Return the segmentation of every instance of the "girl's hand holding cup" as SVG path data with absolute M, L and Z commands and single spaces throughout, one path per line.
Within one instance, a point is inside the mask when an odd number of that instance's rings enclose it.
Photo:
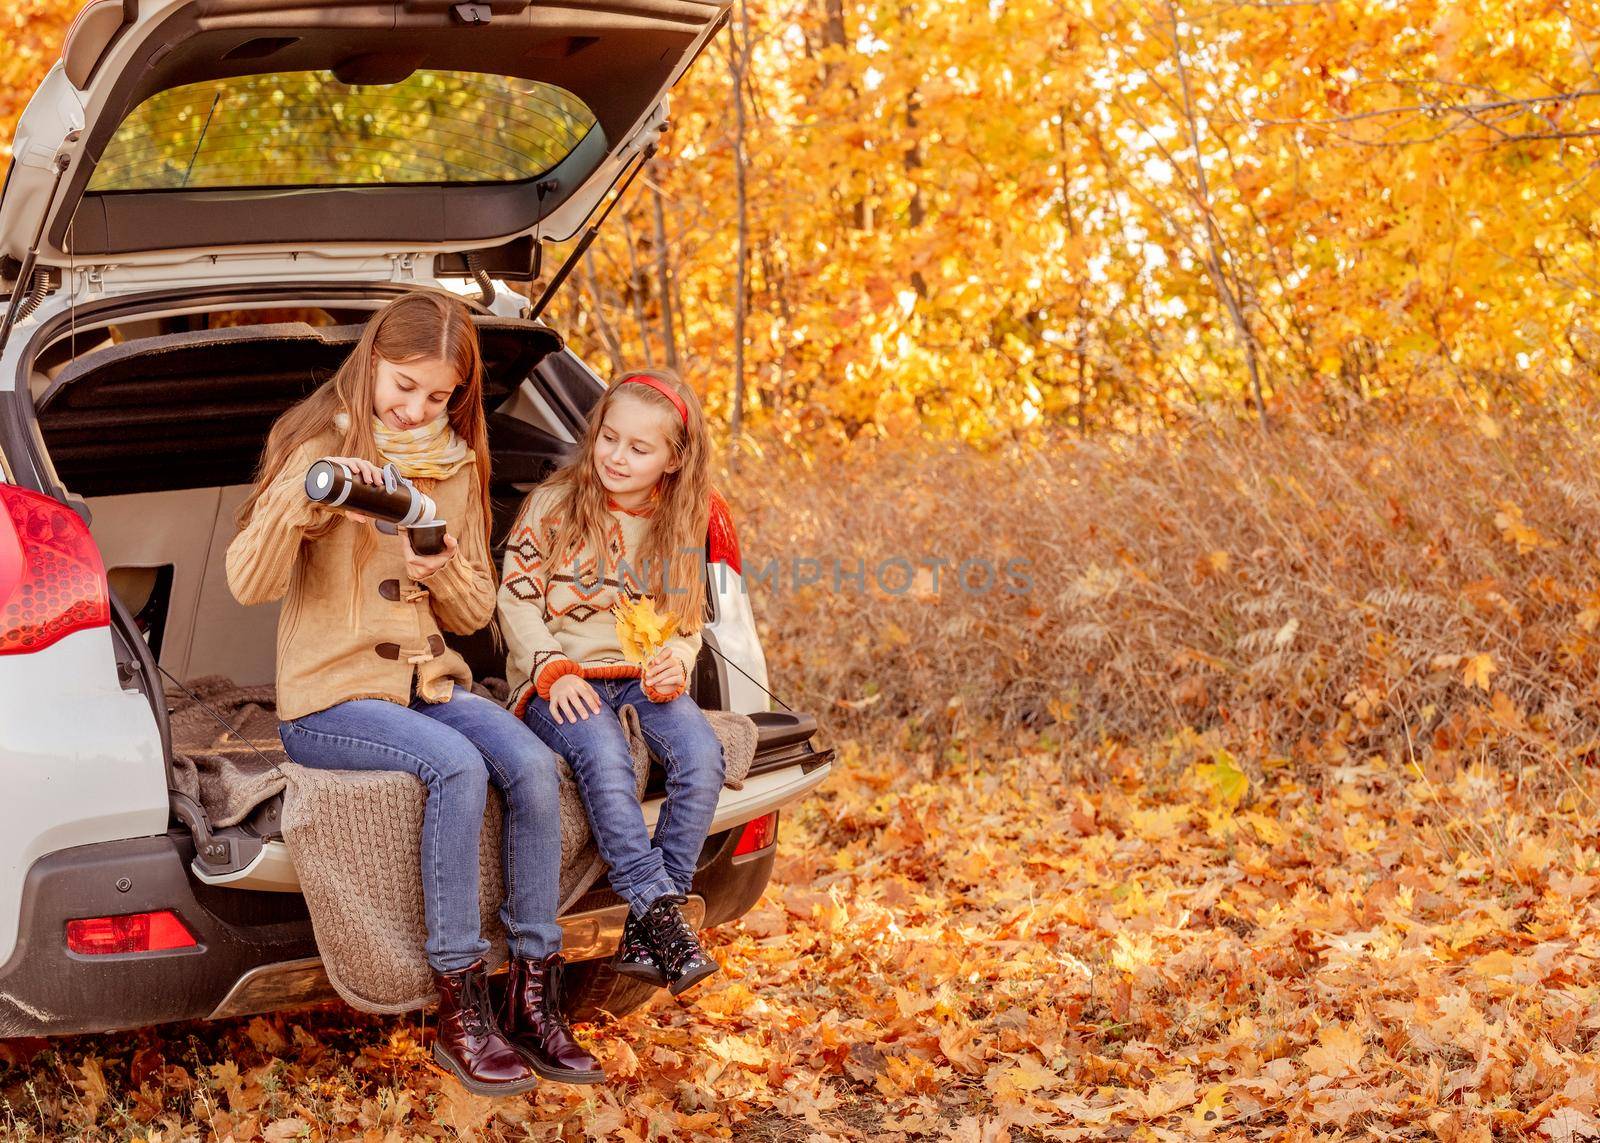
M 452 559 L 458 549 L 457 541 L 446 532 L 444 539 L 444 550 L 436 555 L 420 555 L 413 550 L 408 529 L 403 527 L 399 529 L 402 540 L 408 576 L 414 581 L 419 581 L 436 572 Z

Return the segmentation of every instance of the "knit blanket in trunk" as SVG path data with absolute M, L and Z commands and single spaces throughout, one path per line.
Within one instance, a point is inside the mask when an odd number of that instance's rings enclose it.
M 420 842 L 426 786 L 410 773 L 324 770 L 300 766 L 288 760 L 280 742 L 271 686 L 240 687 L 217 675 L 186 684 L 230 725 L 226 731 L 211 713 L 185 695 L 170 695 L 175 787 L 201 803 L 213 828 L 239 823 L 261 802 L 283 791 L 282 830 L 308 907 L 320 955 L 332 986 L 353 1007 L 373 1013 L 398 1013 L 424 1007 L 436 998 L 425 954 L 426 928 L 422 892 Z M 562 854 L 559 913 L 573 905 L 604 872 L 570 768 L 559 760 Z M 479 847 L 480 914 L 483 935 L 490 945 L 491 970 L 507 960 L 506 934 L 497 913 L 505 895 L 501 849 L 502 799 L 492 782 Z M 749 716 L 721 710 L 705 712 L 724 749 L 726 786 L 740 789 L 754 759 L 758 731 Z M 643 797 L 651 757 L 632 705 L 618 711 L 631 753 L 639 795 Z M 494 678 L 472 690 L 503 703 L 504 683 Z

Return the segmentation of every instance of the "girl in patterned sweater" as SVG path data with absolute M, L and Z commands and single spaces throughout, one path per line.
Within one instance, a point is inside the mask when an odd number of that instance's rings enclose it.
M 571 766 L 612 886 L 630 907 L 614 966 L 618 973 L 681 992 L 718 970 L 682 914 L 724 778 L 723 747 L 686 688 L 699 649 L 706 598 L 704 543 L 710 514 L 709 449 L 703 414 L 692 390 L 669 371 L 648 370 L 628 375 L 608 389 L 591 414 L 584 440 L 573 459 L 527 496 L 507 542 L 498 597 L 499 618 L 507 641 L 511 709 Z M 613 605 L 643 596 L 675 616 L 678 628 L 645 667 L 627 661 L 618 640 Z M 646 829 L 627 743 L 617 712 L 625 704 L 634 705 L 646 743 L 667 769 L 666 795 L 653 838 Z

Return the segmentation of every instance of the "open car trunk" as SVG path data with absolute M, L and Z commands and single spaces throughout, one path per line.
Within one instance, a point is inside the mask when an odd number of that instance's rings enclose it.
M 34 403 L 40 427 L 61 483 L 83 497 L 249 485 L 268 431 L 277 417 L 331 376 L 360 339 L 362 324 L 319 326 L 292 322 L 177 332 L 125 341 L 79 357 L 57 374 Z M 485 363 L 484 392 L 496 484 L 536 483 L 563 457 L 566 443 L 547 428 L 530 424 L 500 409 L 545 358 L 562 347 L 561 337 L 542 325 L 508 318 L 478 317 L 476 321 Z
M 234 514 L 253 480 L 266 435 L 276 418 L 330 376 L 357 342 L 362 324 L 315 325 L 297 321 L 149 333 L 135 329 L 80 355 L 34 386 L 37 423 L 60 485 L 81 498 L 107 570 L 128 651 L 123 673 L 139 680 L 163 724 L 173 816 L 195 836 L 195 874 L 213 884 L 295 892 L 299 881 L 280 841 L 282 794 L 265 799 L 242 821 L 220 827 L 179 777 L 181 760 L 216 747 L 218 726 L 207 717 L 168 719 L 169 707 L 188 702 L 174 680 L 189 686 L 220 677 L 247 689 L 270 708 L 278 605 L 241 606 L 225 583 L 225 552 L 235 533 Z M 583 413 L 599 393 L 583 391 L 592 381 L 551 330 L 533 321 L 475 315 L 485 363 L 484 396 L 491 445 L 492 554 L 497 566 L 523 496 L 567 456 Z M 757 712 L 758 744 L 753 779 L 804 761 L 809 769 L 826 759 L 810 742 L 817 724 L 808 714 Z M 491 695 L 503 697 L 504 658 L 487 630 L 468 636 L 446 635 Z M 696 670 L 689 693 L 705 707 L 722 707 L 715 671 Z M 277 763 L 285 760 L 270 720 L 244 736 Z M 665 778 L 656 767 L 647 794 L 662 793 Z
M 235 531 L 234 514 L 251 487 L 267 433 L 278 416 L 328 378 L 360 338 L 359 323 L 316 326 L 295 322 L 184 331 L 136 337 L 80 355 L 57 374 L 36 398 L 36 418 L 60 484 L 85 501 L 113 590 L 163 668 L 179 678 L 220 674 L 245 685 L 271 683 L 278 604 L 246 608 L 235 601 L 225 582 L 224 555 Z M 543 479 L 566 456 L 570 434 L 556 412 L 561 400 L 534 397 L 563 383 L 544 363 L 561 354 L 561 338 L 545 326 L 517 319 L 476 316 L 485 362 L 484 394 L 493 463 L 493 542 L 498 548 L 526 489 Z M 496 670 L 491 637 L 485 632 L 463 640 L 460 647 L 476 673 Z M 161 693 L 161 679 L 147 678 L 147 694 Z

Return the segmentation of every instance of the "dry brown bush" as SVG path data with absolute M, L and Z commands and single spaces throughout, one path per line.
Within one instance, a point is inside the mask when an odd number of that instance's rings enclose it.
M 870 445 L 820 458 L 768 457 L 722 476 L 740 528 L 747 571 L 770 559 L 865 560 L 868 586 L 819 584 L 795 590 L 787 574 L 752 593 L 776 692 L 793 705 L 822 710 L 833 729 L 864 737 L 908 727 L 946 739 L 965 724 L 999 729 L 1057 721 L 1072 740 L 1147 743 L 1190 728 L 1253 756 L 1327 757 L 1327 748 L 1407 759 L 1448 752 L 1522 765 L 1553 750 L 1564 760 L 1588 754 L 1600 717 L 1596 699 L 1600 485 L 1591 458 L 1600 422 L 1557 418 L 1500 423 L 1441 414 L 1334 436 L 1297 424 L 1169 437 L 1085 441 L 1063 436 L 984 454 L 961 445 Z M 896 595 L 905 573 L 887 574 L 881 591 L 872 570 L 886 559 L 1004 562 L 1011 555 L 1029 559 L 1027 592 L 967 591 L 944 578 L 935 594 L 922 583 Z

